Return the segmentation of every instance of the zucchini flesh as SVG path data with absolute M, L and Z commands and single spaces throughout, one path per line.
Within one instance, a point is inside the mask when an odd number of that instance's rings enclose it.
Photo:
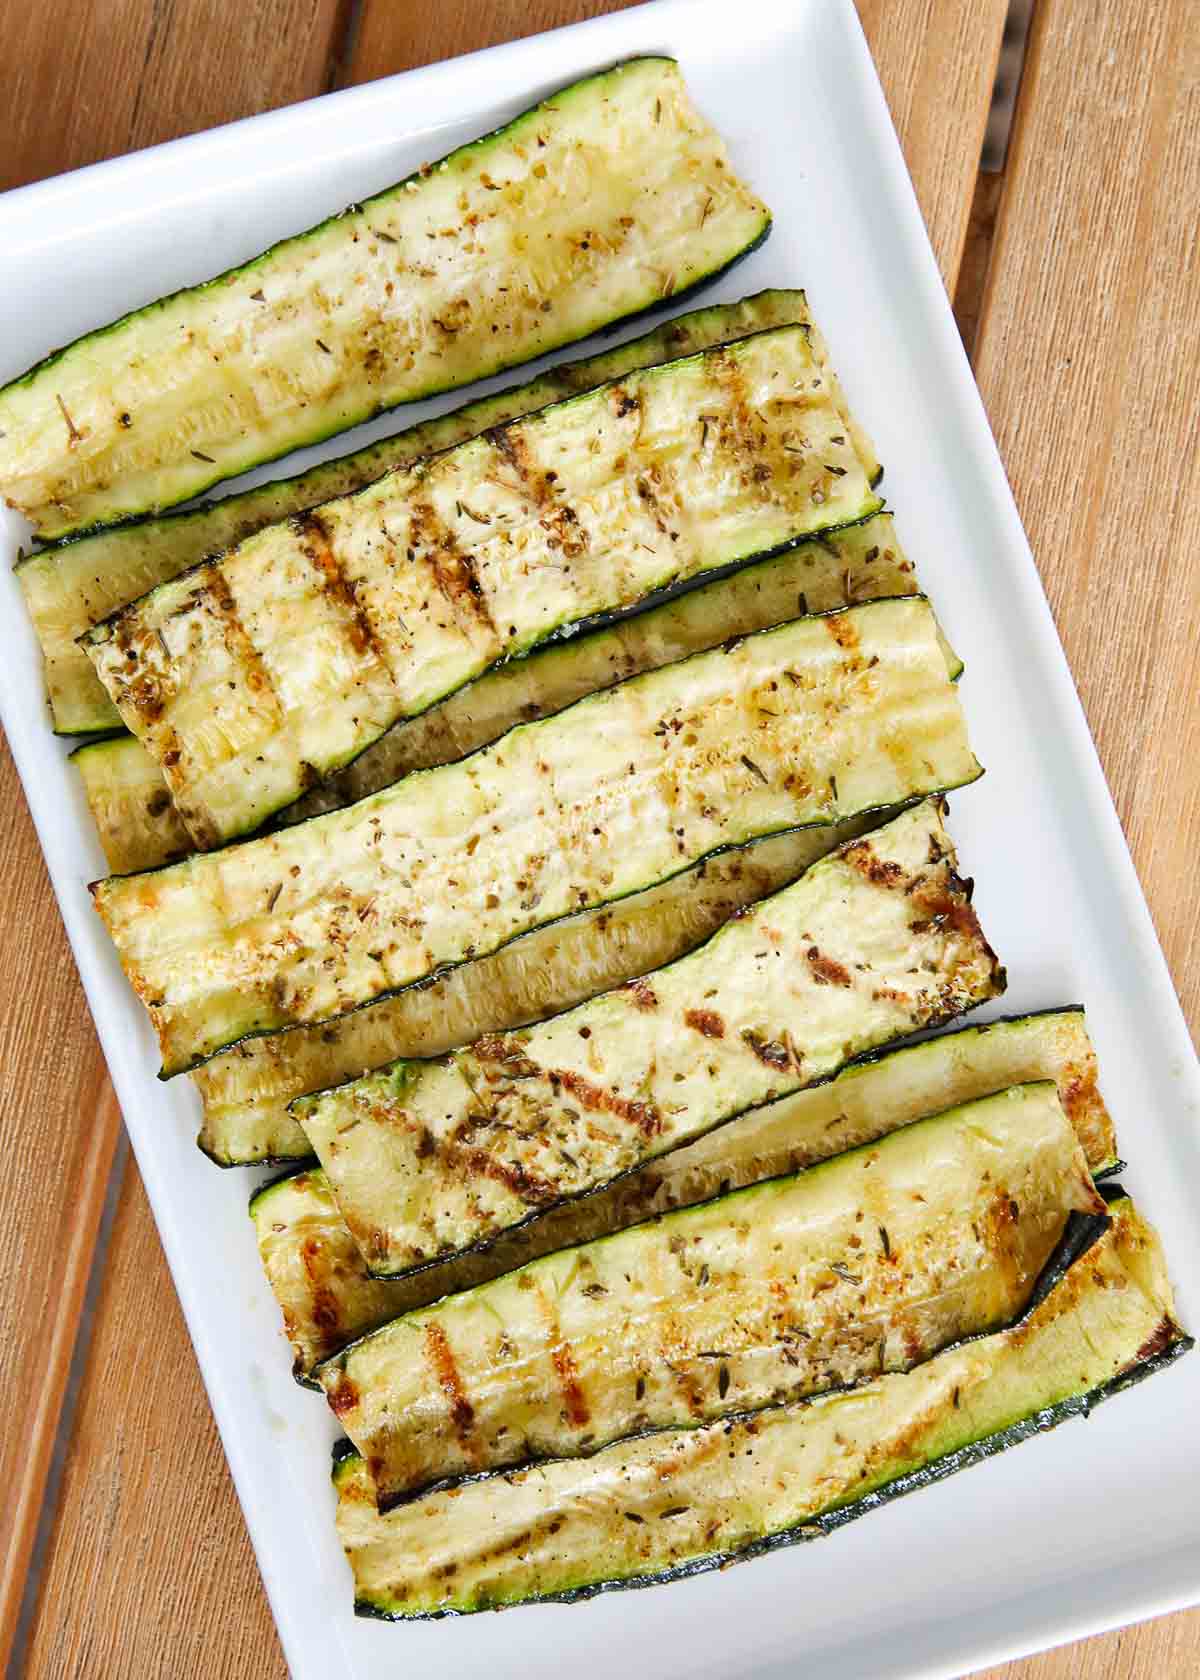
M 245 1041 L 192 1073 L 205 1107 L 199 1146 L 221 1166 L 310 1157 L 313 1148 L 288 1105 L 294 1098 L 356 1077 L 397 1057 L 439 1055 L 489 1032 L 521 1026 L 674 960 L 709 937 L 735 912 L 791 882 L 843 840 L 863 832 L 873 821 L 868 816 L 833 827 L 793 831 L 710 859 L 648 891 L 535 931 L 487 957 L 453 970 L 429 986 L 411 988 L 330 1022 Z
M 491 376 L 691 289 L 728 266 L 766 237 L 771 215 L 731 171 L 722 140 L 692 106 L 675 62 L 645 57 L 586 78 L 396 185 L 214 279 L 150 304 L 56 352 L 0 392 L 0 486 L 41 535 L 56 535 L 175 505 L 220 480 L 346 429 L 384 409 Z
M 70 762 L 77 768 L 109 871 L 122 874 L 158 867 L 186 856 L 193 850 L 191 840 L 176 811 L 158 767 L 132 735 L 122 734 L 87 743 L 73 751 Z
M 392 1281 L 372 1279 L 340 1214 L 324 1171 L 311 1166 L 268 1184 L 250 1201 L 260 1257 L 282 1312 L 296 1377 L 306 1381 L 317 1364 L 371 1329 L 449 1294 L 485 1282 L 538 1257 L 719 1194 L 812 1165 L 846 1148 L 868 1144 L 944 1105 L 958 1106 L 1014 1084 L 1051 1078 L 1092 1173 L 1110 1170 L 1117 1159 L 1113 1125 L 1097 1086 L 1095 1057 L 1081 1008 L 1071 1008 L 967 1027 L 848 1066 L 830 1081 L 756 1109 L 580 1200 L 564 1204 L 484 1249 Z
M 969 886 L 957 877 L 939 801 L 927 800 L 816 863 L 799 881 L 723 927 L 708 943 L 672 964 L 525 1030 L 487 1036 L 446 1058 L 402 1062 L 326 1093 L 300 1098 L 292 1106 L 329 1177 L 342 1214 L 373 1273 L 390 1276 L 484 1242 L 560 1201 L 586 1193 L 755 1106 L 824 1078 L 855 1055 L 925 1026 L 939 1024 L 1003 991 L 1004 977 L 970 906 Z
M 1112 1225 L 1015 1327 L 953 1346 L 910 1371 L 885 1374 L 859 1387 L 692 1429 L 660 1431 L 612 1445 L 589 1458 L 567 1459 L 476 1480 L 379 1514 L 367 1465 L 356 1453 L 340 1451 L 335 1467 L 339 1531 L 353 1572 L 358 1613 L 389 1619 L 457 1614 L 548 1599 L 577 1600 L 607 1589 L 667 1582 L 787 1544 L 819 1537 L 903 1494 L 920 1489 L 1087 1410 L 1177 1357 L 1193 1345 L 1176 1323 L 1171 1290 L 1157 1236 L 1126 1199 L 1112 1204 Z
M 43 651 L 47 689 L 55 730 L 61 734 L 84 734 L 120 728 L 120 717 L 77 638 L 98 622 L 157 586 L 264 527 L 325 501 L 353 493 L 385 474 L 555 401 L 639 369 L 774 326 L 806 321 L 814 351 L 831 382 L 846 427 L 874 482 L 881 469 L 868 438 L 855 423 L 828 361 L 826 348 L 800 290 L 768 290 L 735 303 L 711 306 L 686 313 L 623 345 L 553 369 L 524 384 L 482 398 L 290 478 L 270 482 L 202 506 L 104 530 L 31 554 L 15 568 Z M 903 593 L 905 589 L 885 586 L 872 591 L 877 595 Z
M 646 1428 L 679 1427 L 794 1399 L 915 1365 L 963 1336 L 1000 1328 L 1018 1315 L 1072 1215 L 1104 1213 L 1052 1081 L 1018 1086 L 896 1131 L 884 1140 L 791 1176 L 778 1178 L 533 1261 L 517 1271 L 399 1318 L 337 1355 L 317 1371 L 332 1410 L 369 1465 L 381 1510 L 443 1481 L 540 1459 L 584 1454 Z
M 211 856 L 197 856 L 155 873 L 109 879 L 95 888 L 96 903 L 158 1031 L 166 1076 L 187 1069 L 242 1037 L 333 1017 L 448 966 L 486 954 L 532 928 L 650 886 L 717 850 L 797 826 L 820 824 L 970 781 L 980 774 L 928 602 L 911 596 L 792 622 L 635 678 L 508 735 L 458 763 L 418 773 L 351 807 Z
M 655 590 L 739 562 L 878 511 L 880 505 L 804 325 L 772 329 L 692 357 L 640 371 L 501 427 L 287 522 L 266 527 L 234 549 L 163 585 L 88 632 L 83 643 L 123 720 L 163 767 L 175 804 L 198 846 L 209 847 L 256 828 L 322 776 L 346 764 L 401 717 L 415 716 L 485 670 L 592 616 L 631 607 Z
M 516 725 L 558 712 L 587 694 L 720 643 L 786 621 L 801 612 L 819 613 L 871 599 L 915 594 L 915 571 L 897 542 L 890 514 L 884 514 L 713 580 L 632 617 L 542 649 L 494 669 L 417 718 L 397 724 L 342 771 L 324 781 L 276 817 L 275 826 L 287 826 L 367 797 L 409 773 L 457 759 L 495 740 Z M 168 787 L 157 764 L 135 736 L 124 735 L 78 749 L 75 755 L 105 854 L 114 873 L 154 868 L 192 851 L 191 841 L 173 808 L 162 814 Z M 953 677 L 961 673 L 961 661 L 947 648 L 947 665 Z

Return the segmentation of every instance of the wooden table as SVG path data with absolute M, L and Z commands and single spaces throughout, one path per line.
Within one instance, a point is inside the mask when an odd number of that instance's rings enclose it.
M 1200 201 L 1200 38 L 1191 0 L 1038 0 L 1005 172 L 982 177 L 977 168 L 1006 0 L 859 0 L 933 241 L 1189 1021 L 1200 1020 L 1200 900 L 1193 866 L 1200 844 L 1200 582 L 1191 514 L 1200 501 L 1197 205 Z M 27 1674 L 40 1677 L 283 1676 L 285 1667 L 138 1175 L 118 1144 L 119 1119 L 11 761 L 0 763 L 0 874 L 7 902 L 0 930 L 0 1417 L 0 1486 L 0 1666 L 15 1636 Z M 604 0 L 208 0 L 114 0 L 85 8 L 73 0 L 0 0 L 7 64 L 0 132 L 0 189 L 304 97 L 612 9 Z M 1165 1680 L 1200 1672 L 1200 1612 L 1190 1612 L 993 1672 L 990 1680 Z

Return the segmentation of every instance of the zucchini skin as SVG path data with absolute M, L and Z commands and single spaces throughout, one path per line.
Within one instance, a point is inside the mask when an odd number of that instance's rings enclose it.
M 335 1415 L 371 1465 L 381 1511 L 484 1470 L 590 1454 L 641 1429 L 691 1427 L 913 1366 L 966 1335 L 1001 1328 L 1019 1314 L 1074 1214 L 1096 1216 L 1104 1211 L 1052 1080 L 1012 1087 L 929 1117 L 805 1170 L 741 1188 L 550 1255 L 376 1329 L 325 1363 L 316 1372 Z
M 1176 1360 L 1193 1345 L 1178 1325 L 1157 1237 L 1127 1201 L 1114 1204 L 1109 1229 L 1103 1217 L 1077 1225 L 1049 1266 L 1034 1303 L 1010 1329 L 958 1343 L 914 1371 L 877 1378 L 842 1395 L 829 1395 L 701 1428 L 688 1445 L 688 1431 L 668 1431 L 619 1443 L 579 1466 L 560 1464 L 485 1478 L 461 1491 L 456 1520 L 463 1525 L 462 1553 L 455 1559 L 436 1494 L 382 1517 L 374 1513 L 364 1463 L 343 1444 L 334 1449 L 334 1480 L 339 1492 L 339 1524 L 356 1579 L 357 1611 L 387 1620 L 420 1619 L 537 1602 L 573 1602 L 602 1592 L 665 1583 L 823 1535 L 907 1492 L 915 1491 L 1088 1410 Z M 693 1544 L 695 1526 L 711 1511 L 714 1534 L 747 1506 L 756 1473 L 770 1483 L 773 1452 L 776 1470 L 797 1478 L 788 1500 L 801 1518 L 767 1532 L 744 1528 L 731 1545 Z M 768 1467 L 721 1470 L 730 1489 L 698 1481 L 704 1441 L 716 1437 L 720 1459 L 754 1436 Z M 521 1485 L 528 1480 L 549 1505 L 558 1526 L 530 1530 L 519 1558 L 503 1535 L 529 1504 Z M 654 1507 L 678 1493 L 702 1498 L 685 1542 L 648 1520 L 664 1515 Z M 849 1402 L 845 1468 L 829 1463 L 822 1415 Z M 538 1588 L 539 1548 L 561 1581 L 578 1557 L 581 1579 L 563 1589 Z M 666 1554 L 683 1552 L 661 1568 L 640 1568 L 636 1537 L 645 1536 L 651 1555 L 659 1532 Z M 657 1451 L 666 1480 L 657 1494 L 638 1479 Z M 428 1566 L 412 1542 L 414 1521 L 432 1549 Z M 770 1446 L 770 1432 L 782 1428 L 790 1449 Z M 463 1567 L 443 1573 L 433 1560 L 440 1556 Z M 637 1529 L 620 1524 L 621 1507 L 639 1521 Z M 629 1567 L 606 1576 L 606 1556 Z M 493 1552 L 483 1550 L 489 1531 L 501 1537 Z M 566 1546 L 569 1563 L 556 1565 L 555 1550 Z M 958 1413 L 959 1380 L 967 1403 Z
M 874 483 L 880 471 L 872 444 L 855 422 L 828 362 L 828 352 L 801 290 L 772 289 L 727 305 L 709 305 L 663 323 L 633 341 L 558 367 L 522 385 L 480 399 L 302 473 L 203 505 L 65 540 L 26 557 L 15 569 L 43 649 L 49 698 L 56 733 L 74 736 L 122 727 L 120 716 L 75 637 L 151 589 L 272 523 L 339 496 L 355 492 L 390 471 L 610 379 L 774 326 L 806 322 L 817 357 L 832 379 L 839 410 Z M 885 584 L 875 594 L 901 593 Z
M 445 1058 L 403 1061 L 327 1093 L 299 1098 L 291 1105 L 333 1183 L 341 1211 L 374 1276 L 396 1276 L 493 1242 L 503 1232 L 575 1199 L 759 1105 L 824 1078 L 860 1052 L 945 1021 L 1004 991 L 1005 976 L 970 906 L 970 886 L 959 878 L 938 800 L 926 800 L 814 864 L 799 881 L 726 924 L 703 947 L 635 981 L 513 1035 L 490 1034 Z M 583 1127 L 577 1102 L 594 1118 Z M 459 1147 L 466 1124 L 472 1147 Z
M 400 718 L 417 716 L 491 668 L 604 616 L 640 605 L 657 591 L 785 550 L 880 510 L 809 331 L 801 324 L 770 329 L 570 397 L 282 524 L 270 525 L 226 553 L 159 587 L 86 633 L 81 641 L 124 720 L 162 766 L 176 805 L 198 846 L 207 849 L 254 830 L 321 777 L 347 765 Z
M 476 352 L 456 371 L 437 373 L 431 367 L 406 379 L 399 339 L 388 341 L 386 309 L 380 303 L 379 344 L 352 334 L 343 349 L 342 330 L 332 306 L 314 307 L 314 341 L 338 370 L 331 388 L 324 385 L 331 372 L 309 347 L 309 357 L 320 370 L 303 385 L 311 400 L 275 413 L 275 436 L 268 428 L 238 444 L 234 437 L 196 439 L 209 447 L 197 450 L 182 445 L 171 457 L 150 457 L 144 470 L 148 484 L 122 478 L 118 453 L 115 472 L 107 463 L 121 427 L 153 424 L 142 409 L 131 420 L 116 413 L 124 398 L 114 391 L 104 430 L 109 439 L 90 480 L 84 475 L 76 488 L 62 461 L 47 460 L 45 489 L 9 495 L 42 536 L 61 536 L 178 504 L 217 482 L 296 449 L 315 444 L 384 410 L 496 374 L 619 321 L 633 319 L 672 297 L 684 298 L 758 247 L 770 232 L 770 214 L 725 167 L 724 148 L 690 106 L 676 63 L 666 57 L 633 59 L 585 77 L 490 132 L 360 204 L 274 246 L 255 259 L 135 311 L 53 353 L 0 391 L 0 413 L 20 449 L 20 395 L 68 380 L 76 359 L 107 353 L 112 361 L 139 327 L 150 331 L 158 316 L 187 328 L 189 305 L 199 304 L 196 332 L 221 324 L 217 312 L 206 321 L 202 306 L 233 284 L 269 284 L 289 278 L 287 263 L 293 262 L 292 279 L 305 261 L 319 261 L 323 246 L 336 246 L 351 269 L 366 266 L 353 246 L 379 233 L 373 220 L 404 209 L 413 194 L 437 216 L 437 197 L 444 176 L 469 174 L 478 158 L 500 157 L 505 144 L 538 139 L 537 127 L 551 113 L 571 112 L 595 122 L 604 105 L 621 98 L 654 97 L 676 132 L 677 164 L 686 180 L 687 139 L 697 148 L 697 164 L 708 154 L 708 176 L 714 197 L 726 189 L 731 200 L 728 236 L 716 236 L 715 227 L 727 208 L 723 204 L 683 255 L 682 276 L 663 277 L 659 270 L 635 287 L 617 285 L 614 300 L 598 305 L 589 298 L 602 296 L 606 269 L 584 287 L 586 272 L 581 262 L 575 281 L 584 291 L 568 309 L 561 295 L 547 313 L 535 312 L 531 324 L 521 326 L 516 313 L 495 338 L 483 336 Z M 81 411 L 74 400 L 78 429 L 64 406 L 62 457 L 85 441 L 102 416 Z M 549 159 L 560 168 L 568 164 L 581 135 L 551 120 Z M 463 295 L 464 277 L 449 276 L 442 289 L 443 309 Z M 416 227 L 404 227 L 397 274 L 412 268 L 412 253 L 402 242 L 416 238 Z M 387 250 L 368 245 L 371 259 L 386 266 L 396 236 L 385 233 Z M 481 173 L 474 185 L 480 210 L 489 215 L 487 182 Z M 636 187 L 626 182 L 626 211 L 640 211 Z M 114 378 L 138 360 L 128 350 L 113 369 Z M 441 328 L 460 357 L 454 338 L 463 328 L 458 322 Z M 351 276 L 325 276 L 333 291 Z M 326 315 L 336 328 L 320 338 Z M 649 216 L 658 195 L 653 192 L 644 212 Z M 436 338 L 433 325 L 440 317 L 432 313 L 428 336 Z M 164 484 L 154 488 L 155 470 L 164 475 Z M 0 455 L 0 479 L 10 464 Z M 286 302 L 295 308 L 294 294 L 286 293 Z M 276 304 L 274 292 L 261 306 Z M 498 350 L 510 333 L 515 341 Z M 228 375 L 222 393 L 232 388 Z
M 577 912 L 640 892 L 721 850 L 788 829 L 818 826 L 975 780 L 982 772 L 966 741 L 965 723 L 927 601 L 905 596 L 781 625 L 636 677 L 526 726 L 459 763 L 416 773 L 364 802 L 218 854 L 95 885 L 94 901 L 158 1030 L 166 1078 L 197 1065 L 240 1039 L 338 1016 Z M 166 938 L 172 925 L 198 928 L 186 941 Z M 310 952 L 327 941 L 332 957 L 318 968 Z M 532 816 L 526 806 L 534 788 L 544 802 Z M 836 708 L 837 731 L 818 728 Z
M 1112 1122 L 1097 1085 L 1095 1057 L 1079 1005 L 973 1024 L 913 1045 L 870 1053 L 822 1084 L 747 1114 L 591 1195 L 533 1221 L 485 1251 L 393 1281 L 372 1280 L 315 1158 L 257 1190 L 249 1201 L 262 1262 L 281 1309 L 298 1382 L 320 1388 L 311 1373 L 320 1362 L 394 1318 L 524 1265 L 532 1259 L 756 1182 L 812 1166 L 838 1152 L 870 1144 L 932 1111 L 939 1101 L 960 1105 L 1015 1083 L 1052 1078 L 1094 1178 L 1118 1167 Z

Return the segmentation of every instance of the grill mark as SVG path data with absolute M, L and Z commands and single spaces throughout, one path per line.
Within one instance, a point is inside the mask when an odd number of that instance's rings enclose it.
M 687 1009 L 683 1015 L 684 1024 L 711 1040 L 724 1038 L 725 1024 L 722 1016 L 717 1011 L 698 1009 Z
M 350 640 L 355 652 L 360 655 L 370 652 L 379 664 L 390 672 L 390 664 L 367 611 L 360 599 L 356 583 L 345 574 L 334 552 L 327 528 L 316 512 L 310 511 L 293 520 L 293 529 L 300 542 L 302 550 L 316 569 L 324 593 L 350 617 Z
M 590 1420 L 590 1413 L 580 1381 L 578 1370 L 571 1348 L 564 1339 L 560 1321 L 554 1307 L 539 1289 L 538 1300 L 545 1324 L 550 1356 L 558 1382 L 568 1422 L 576 1429 L 583 1429 Z
M 457 1365 L 444 1330 L 435 1319 L 427 1324 L 425 1330 L 425 1353 L 439 1386 L 449 1402 L 451 1420 L 460 1443 L 473 1459 L 477 1456 L 477 1446 L 473 1437 L 475 1414 L 467 1396 Z
M 429 566 L 438 590 L 457 615 L 465 609 L 494 637 L 498 637 L 497 629 L 488 606 L 474 556 L 460 547 L 457 536 L 439 517 L 429 503 L 418 503 L 411 508 L 410 527 L 414 543 L 423 550 L 423 557 Z
M 561 1191 L 546 1179 L 533 1173 L 519 1162 L 509 1162 L 497 1157 L 483 1147 L 465 1148 L 453 1145 L 443 1145 L 441 1152 L 442 1162 L 451 1169 L 458 1165 L 466 1168 L 476 1176 L 487 1178 L 502 1185 L 527 1204 L 536 1205 L 549 1205 L 560 1197 Z
M 662 1130 L 662 1119 L 654 1105 L 630 1100 L 597 1086 L 570 1070 L 551 1070 L 543 1075 L 555 1086 L 560 1085 L 569 1092 L 586 1108 L 592 1111 L 601 1111 L 636 1124 L 645 1135 L 651 1136 Z
M 748 399 L 746 382 L 739 358 L 725 347 L 718 347 L 706 359 L 715 382 L 722 388 L 728 404 L 728 436 L 723 439 L 719 436 L 726 428 L 721 426 L 718 436 L 735 462 L 740 459 L 744 476 L 762 484 L 770 479 L 770 467 L 761 458 L 760 437 Z
M 806 951 L 806 957 L 815 982 L 821 985 L 834 985 L 839 987 L 848 988 L 852 986 L 852 978 L 846 967 L 835 959 L 822 953 L 817 946 L 813 945 Z
M 559 500 L 553 486 L 553 474 L 536 469 L 531 460 L 528 446 L 522 434 L 505 428 L 485 434 L 503 458 L 514 470 L 541 513 L 540 524 L 550 548 L 561 551 L 568 559 L 578 558 L 589 550 L 590 542 L 573 507 Z

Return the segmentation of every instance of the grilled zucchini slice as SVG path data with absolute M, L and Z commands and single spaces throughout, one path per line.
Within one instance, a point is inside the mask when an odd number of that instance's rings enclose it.
M 88 632 L 83 642 L 124 721 L 162 766 L 180 815 L 200 847 L 252 831 L 321 776 L 346 764 L 400 718 L 416 715 L 498 662 L 521 654 L 584 619 L 635 605 L 656 589 L 740 562 L 877 511 L 880 506 L 805 326 L 780 327 L 601 386 L 502 427 L 289 521 L 267 527 L 222 556 L 166 583 Z
M 853 1056 L 919 1028 L 943 1022 L 1003 990 L 1003 975 L 970 906 L 969 887 L 958 878 L 939 802 L 928 800 L 818 862 L 796 883 L 724 926 L 706 945 L 664 968 L 520 1032 L 490 1035 L 445 1058 L 406 1062 L 292 1105 L 328 1175 L 342 1214 L 373 1273 L 392 1276 L 484 1242 L 557 1203 L 594 1189 L 753 1107 L 824 1078 Z
M 48 697 L 57 734 L 86 734 L 120 728 L 120 717 L 77 638 L 95 624 L 146 592 L 266 526 L 323 502 L 355 492 L 386 473 L 573 394 L 642 368 L 778 325 L 807 322 L 814 351 L 833 384 L 834 396 L 850 434 L 873 482 L 881 470 L 869 440 L 856 425 L 829 365 L 825 347 L 800 290 L 769 290 L 735 303 L 710 306 L 684 314 L 621 346 L 552 369 L 529 382 L 471 402 L 344 456 L 209 504 L 104 530 L 30 554 L 15 568 L 43 651 Z M 903 593 L 902 589 L 878 588 L 876 594 Z
M 351 427 L 384 409 L 470 383 L 574 341 L 704 282 L 762 241 L 771 215 L 731 170 L 722 140 L 694 109 L 674 60 L 636 59 L 575 83 L 498 129 L 368 200 L 204 284 L 152 303 L 56 352 L 0 392 L 0 486 L 41 535 L 52 536 L 172 506 L 227 477 Z
M 643 1219 L 822 1161 L 843 1149 L 870 1143 L 944 1105 L 957 1106 L 1018 1083 L 1051 1078 L 1093 1175 L 1117 1163 L 1112 1121 L 1098 1089 L 1096 1064 L 1082 1009 L 1070 1008 L 972 1026 L 852 1064 L 830 1081 L 756 1109 L 584 1198 L 565 1204 L 481 1250 L 393 1281 L 373 1280 L 341 1216 L 323 1170 L 309 1165 L 258 1190 L 250 1204 L 262 1264 L 281 1308 L 296 1377 L 308 1381 L 315 1365 L 369 1330 L 453 1292 L 479 1284 L 552 1251 L 595 1239 Z
M 587 694 L 722 642 L 786 621 L 799 611 L 817 613 L 875 598 L 915 594 L 915 571 L 897 542 L 890 514 L 881 514 L 860 524 L 716 579 L 632 617 L 501 665 L 417 718 L 397 724 L 351 764 L 279 814 L 272 826 L 287 826 L 367 797 L 412 771 L 455 760 L 495 740 L 517 724 L 553 714 Z M 173 808 L 160 768 L 134 736 L 122 735 L 79 749 L 74 753 L 109 866 L 117 873 L 153 868 L 191 852 L 191 841 Z M 952 679 L 962 672 L 961 662 L 948 647 L 944 649 Z
M 412 988 L 329 1022 L 246 1041 L 192 1072 L 205 1109 L 198 1145 L 221 1166 L 307 1158 L 313 1149 L 289 1105 L 294 1098 L 352 1078 L 401 1056 L 439 1055 L 489 1032 L 517 1027 L 574 1004 L 675 959 L 712 935 L 735 912 L 790 883 L 838 844 L 867 830 L 875 819 L 866 816 L 829 828 L 797 830 L 716 856 L 646 892 L 539 930 L 505 946 L 492 956 L 458 967 L 431 985 Z
M 1111 1227 L 1057 1279 L 1018 1326 L 948 1348 L 911 1371 L 885 1374 L 854 1388 L 691 1429 L 653 1432 L 594 1454 L 481 1478 L 379 1514 L 367 1465 L 351 1449 L 334 1449 L 339 1531 L 353 1572 L 357 1612 L 387 1619 L 458 1614 L 548 1599 L 577 1600 L 607 1589 L 662 1583 L 830 1532 L 892 1499 L 924 1487 L 1077 1415 L 1178 1358 L 1193 1345 L 1179 1327 L 1160 1241 L 1127 1199 L 1113 1203 Z
M 96 887 L 96 903 L 159 1033 L 166 1075 L 181 1071 L 245 1036 L 332 1017 L 444 967 L 485 954 L 532 928 L 649 887 L 717 850 L 796 826 L 826 823 L 974 779 L 979 774 L 929 603 L 910 596 L 792 622 L 635 678 L 504 737 L 459 763 L 417 773 L 377 795 L 289 830 L 148 874 L 112 878 Z
M 1015 1087 L 923 1121 L 806 1171 L 753 1186 L 536 1260 L 513 1272 L 395 1320 L 321 1365 L 317 1373 L 332 1409 L 370 1467 L 381 1511 L 442 1481 L 546 1458 L 582 1455 L 641 1430 L 679 1427 L 786 1401 L 917 1364 L 965 1335 L 998 1329 L 1018 1315 L 1072 1215 L 1104 1212 L 1052 1081 Z

